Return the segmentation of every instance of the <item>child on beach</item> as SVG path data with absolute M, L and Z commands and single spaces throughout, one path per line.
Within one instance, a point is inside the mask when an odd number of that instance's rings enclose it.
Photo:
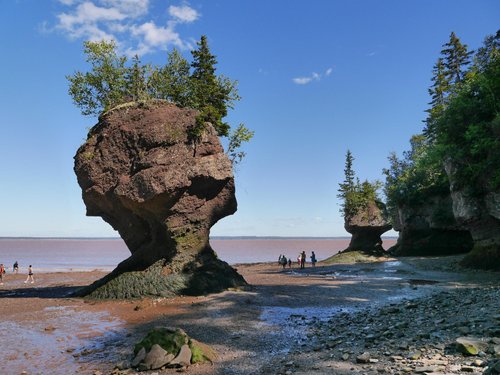
M 13 265 L 13 271 L 16 275 L 18 273 L 19 265 L 18 266 L 18 262 L 17 259 Z
M 24 283 L 27 283 L 30 279 L 32 284 L 34 283 L 33 273 L 33 270 L 32 265 L 29 265 L 28 272 L 28 276 L 25 282 L 24 280 Z
M 0 264 L 0 285 L 3 285 L 3 277 L 5 273 L 5 269 L 3 264 Z

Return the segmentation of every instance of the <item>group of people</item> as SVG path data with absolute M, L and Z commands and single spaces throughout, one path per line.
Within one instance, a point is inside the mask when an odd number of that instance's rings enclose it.
M 33 272 L 33 268 L 32 265 L 29 265 L 28 270 L 28 276 L 24 283 L 28 283 L 29 282 L 33 284 L 34 282 Z M 4 277 L 6 273 L 5 267 L 3 263 L 1 264 L 0 265 L 0 285 L 3 285 Z M 19 272 L 19 266 L 18 261 L 15 261 L 12 268 L 13 268 L 13 273 L 16 274 Z
M 278 264 L 282 266 L 283 270 L 288 265 L 289 268 L 293 267 L 292 266 L 292 259 L 280 254 L 278 260 Z M 307 252 L 303 251 L 298 255 L 297 259 L 297 263 L 301 270 L 305 268 L 306 258 L 306 253 Z M 313 250 L 310 257 L 312 266 L 315 267 L 315 265 L 317 261 L 316 256 L 314 251 Z

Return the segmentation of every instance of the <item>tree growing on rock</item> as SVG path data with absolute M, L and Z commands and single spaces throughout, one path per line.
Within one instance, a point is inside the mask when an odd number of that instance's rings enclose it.
M 76 106 L 80 108 L 83 115 L 99 116 L 103 113 L 121 104 L 129 102 L 146 102 L 152 99 L 162 99 L 167 100 L 182 108 L 192 108 L 199 111 L 196 123 L 190 130 L 191 141 L 197 142 L 205 132 L 207 123 L 212 124 L 219 136 L 229 137 L 232 150 L 227 152 L 234 153 L 236 144 L 240 147 L 251 139 L 254 133 L 241 124 L 233 132 L 229 123 L 224 120 L 228 113 L 228 109 L 234 108 L 234 103 L 240 100 L 237 88 L 237 82 L 216 73 L 217 58 L 209 49 L 207 37 L 203 35 L 197 44 L 198 48 L 192 51 L 192 62 L 190 63 L 176 50 L 169 52 L 166 66 L 153 66 L 149 64 L 142 64 L 138 56 L 134 57 L 130 63 L 126 56 L 121 56 L 114 41 L 84 42 L 84 51 L 91 66 L 91 71 L 83 73 L 79 71 L 67 76 L 69 83 L 69 93 Z M 239 152 L 232 160 L 237 164 L 244 156 L 245 152 Z
M 366 180 L 361 183 L 355 174 L 353 167 L 354 158 L 349 149 L 346 154 L 345 166 L 344 171 L 345 177 L 343 182 L 339 184 L 338 195 L 342 202 L 341 211 L 344 216 L 344 227 L 352 236 L 349 246 L 345 251 L 357 251 L 365 254 L 378 256 L 383 255 L 385 251 L 382 247 L 381 235 L 392 228 L 388 221 L 385 205 L 380 200 L 378 194 L 381 185 L 380 181 L 370 182 Z

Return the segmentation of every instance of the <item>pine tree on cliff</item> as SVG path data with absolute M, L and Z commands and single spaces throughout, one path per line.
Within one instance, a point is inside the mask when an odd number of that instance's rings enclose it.
M 347 150 L 346 155 L 345 162 L 344 175 L 345 177 L 343 182 L 339 184 L 338 195 L 336 196 L 342 200 L 341 207 L 341 212 L 345 215 L 349 215 L 353 214 L 353 208 L 350 203 L 351 197 L 356 190 L 355 173 L 353 169 L 353 164 L 354 158 L 350 150 Z
M 191 76 L 193 91 L 193 107 L 201 111 L 200 115 L 197 120 L 197 127 L 194 131 L 194 136 L 199 136 L 204 131 L 204 122 L 209 122 L 213 125 L 220 136 L 229 136 L 230 125 L 222 120 L 227 114 L 227 109 L 232 107 L 233 101 L 240 99 L 236 90 L 236 82 L 230 80 L 225 77 L 216 75 L 216 68 L 217 60 L 208 47 L 207 37 L 203 35 L 197 44 L 198 48 L 192 51 L 193 60 L 191 66 L 193 69 Z
M 470 64 L 471 60 L 470 58 L 474 51 L 468 51 L 467 45 L 461 43 L 459 39 L 453 31 L 450 35 L 450 40 L 442 46 L 444 47 L 441 52 L 446 70 L 446 75 L 450 83 L 454 85 L 459 85 L 463 81 L 465 74 L 465 68 Z

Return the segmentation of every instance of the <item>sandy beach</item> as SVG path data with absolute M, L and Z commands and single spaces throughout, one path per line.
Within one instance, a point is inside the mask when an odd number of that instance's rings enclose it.
M 328 341 L 318 329 L 339 319 L 345 322 L 369 312 L 374 318 L 381 309 L 408 304 L 409 300 L 424 304 L 428 297 L 465 290 L 498 295 L 499 273 L 457 270 L 459 256 L 435 258 L 406 258 L 378 263 L 322 266 L 300 270 L 295 268 L 283 270 L 275 263 L 245 264 L 235 266 L 251 286 L 245 289 L 198 297 L 179 297 L 171 299 L 147 299 L 132 301 L 93 301 L 69 297 L 78 286 L 89 284 L 105 274 L 100 271 L 35 274 L 35 284 L 24 284 L 27 275 L 7 274 L 0 289 L 0 304 L 2 343 L 0 358 L 3 374 L 85 374 L 136 373 L 132 370 L 120 371 L 115 366 L 131 359 L 133 345 L 141 339 L 150 328 L 162 325 L 180 327 L 193 337 L 212 346 L 219 356 L 215 363 L 191 366 L 187 371 L 193 374 L 220 374 L 367 373 L 372 369 L 381 373 L 399 373 L 398 366 L 386 367 L 394 353 L 365 364 L 356 360 L 357 355 L 366 350 L 365 337 L 353 334 L 345 353 L 332 351 L 336 345 L 317 345 Z M 462 366 L 455 363 L 462 355 L 444 350 L 453 338 L 443 336 L 440 340 L 443 346 L 442 355 L 453 355 L 455 367 L 444 369 L 451 373 L 460 373 Z M 493 306 L 471 309 L 471 322 L 474 314 L 485 315 L 485 310 L 498 315 L 498 299 L 492 299 Z M 482 368 L 469 363 L 469 358 L 463 357 L 464 366 L 471 366 L 472 372 Z M 345 331 L 362 329 L 354 323 L 345 325 Z M 176 373 L 176 369 L 165 369 L 154 373 Z M 438 320 L 440 311 L 433 311 L 433 319 Z M 412 368 L 405 362 L 400 370 Z M 481 365 L 486 366 L 489 353 Z M 442 314 L 450 314 L 443 309 Z

